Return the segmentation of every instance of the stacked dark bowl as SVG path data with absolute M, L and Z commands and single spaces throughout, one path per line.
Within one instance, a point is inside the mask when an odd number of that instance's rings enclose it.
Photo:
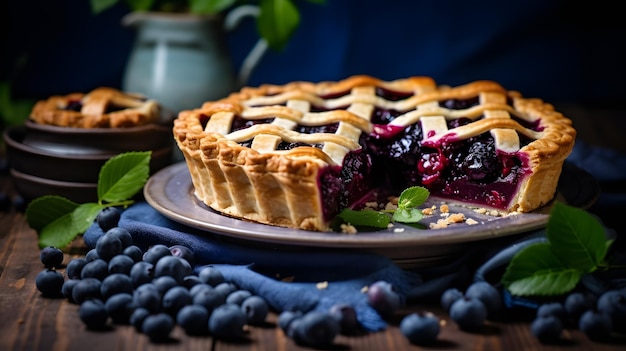
M 132 151 L 152 151 L 150 164 L 151 174 L 172 163 L 175 157 L 171 123 L 153 124 L 124 128 L 72 128 L 38 124 L 27 120 L 24 124 L 7 128 L 3 133 L 10 170 L 17 191 L 28 201 L 44 195 L 59 195 L 79 203 L 97 201 L 97 183 L 100 170 L 106 161 L 120 153 Z

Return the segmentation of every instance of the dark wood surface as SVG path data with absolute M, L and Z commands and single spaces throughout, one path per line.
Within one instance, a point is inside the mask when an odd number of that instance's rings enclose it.
M 131 327 L 115 325 L 108 331 L 91 331 L 86 329 L 78 317 L 78 306 L 60 298 L 56 299 L 42 297 L 35 285 L 35 277 L 44 268 L 39 260 L 39 251 L 36 232 L 29 227 L 23 214 L 13 209 L 8 212 L 0 212 L 0 351 L 25 350 L 43 350 L 50 351 L 75 350 L 79 351 L 116 350 L 220 350 L 245 351 L 310 350 L 311 348 L 298 346 L 278 328 L 276 314 L 270 314 L 267 326 L 249 328 L 249 341 L 238 343 L 219 342 L 208 336 L 188 336 L 178 327 L 172 332 L 170 341 L 166 343 L 154 343 Z M 338 336 L 329 350 L 499 350 L 507 351 L 514 350 L 626 350 L 626 340 L 621 339 L 610 343 L 600 343 L 592 342 L 578 330 L 568 329 L 564 332 L 562 342 L 555 345 L 542 345 L 531 335 L 528 321 L 489 323 L 481 332 L 471 333 L 460 331 L 454 322 L 435 305 L 412 304 L 401 310 L 385 331 L 352 337 Z M 442 319 L 443 326 L 437 342 L 428 346 L 411 345 L 398 328 L 399 322 L 403 315 L 420 310 L 428 310 L 437 313 Z M 593 144 L 623 149 L 625 144 L 611 127 L 598 127 L 598 119 L 581 113 L 573 117 L 584 135 Z M 82 242 L 78 238 L 65 258 L 65 262 L 84 253 Z M 9 175 L 0 175 L 0 191 L 13 192 Z M 584 127 L 593 124 L 593 128 Z

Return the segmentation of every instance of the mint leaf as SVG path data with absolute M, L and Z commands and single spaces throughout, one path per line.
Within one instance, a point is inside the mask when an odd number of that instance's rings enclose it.
M 534 244 L 523 249 L 515 255 L 509 264 L 501 280 L 510 292 L 515 295 L 544 295 L 559 294 L 571 290 L 577 283 L 581 276 L 581 272 L 571 268 L 561 262 L 558 257 L 553 254 L 552 244 L 548 242 Z
M 38 232 L 40 232 L 48 225 L 52 223 L 59 218 L 70 214 L 80 205 L 61 196 L 53 195 L 46 195 L 33 200 L 29 204 L 25 212 L 27 222 L 31 228 Z
M 387 228 L 390 222 L 389 216 L 383 213 L 377 211 L 369 210 L 363 210 L 357 211 L 349 209 L 345 209 L 337 215 L 346 223 L 356 226 L 365 226 L 377 228 Z
M 99 202 L 119 202 L 129 199 L 140 191 L 147 180 L 150 172 L 149 164 L 151 151 L 143 152 L 129 152 L 118 155 L 110 159 L 104 164 L 100 170 L 97 189 Z
M 413 186 L 406 189 L 401 193 L 398 202 L 398 208 L 414 208 L 419 206 L 423 204 L 427 199 L 429 195 L 429 191 L 425 188 L 417 186 Z
M 414 208 L 410 208 L 410 209 L 402 207 L 398 207 L 398 209 L 393 213 L 392 220 L 397 222 L 408 223 L 414 223 L 419 221 L 424 217 L 420 209 Z
M 74 226 L 72 220 L 72 213 L 68 213 L 56 219 L 44 227 L 39 234 L 39 247 L 42 248 L 49 246 L 53 246 L 59 248 L 63 248 L 70 244 L 71 242 L 79 233 Z
M 556 202 L 551 211 L 547 226 L 546 233 L 549 240 L 552 244 L 554 249 L 554 255 L 568 266 L 584 272 L 592 272 L 604 259 L 608 248 L 606 242 L 607 240 L 604 228 L 598 220 L 586 211 Z
M 236 3 L 236 0 L 190 0 L 190 12 L 197 14 L 216 14 L 232 6 Z

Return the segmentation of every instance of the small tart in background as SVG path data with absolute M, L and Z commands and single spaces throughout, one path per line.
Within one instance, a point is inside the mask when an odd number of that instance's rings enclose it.
M 161 108 L 157 101 L 148 98 L 140 94 L 124 92 L 110 87 L 99 87 L 88 93 L 73 93 L 62 96 L 56 95 L 37 102 L 33 108 L 29 117 L 31 121 L 39 124 L 79 128 L 121 128 L 137 126 L 159 121 L 161 113 Z

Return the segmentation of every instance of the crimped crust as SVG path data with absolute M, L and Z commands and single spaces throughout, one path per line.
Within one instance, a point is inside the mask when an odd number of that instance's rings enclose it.
M 52 96 L 45 100 L 38 101 L 33 108 L 29 117 L 35 123 L 65 127 L 86 128 L 117 128 L 137 126 L 157 121 L 160 116 L 160 107 L 158 103 L 139 94 L 133 94 L 106 87 L 98 87 L 87 94 L 81 93 L 73 93 L 63 96 Z M 77 104 L 81 110 L 71 109 L 71 104 Z M 115 111 L 107 112 L 110 107 L 115 107 Z
M 439 86 L 429 77 L 414 77 L 392 81 L 385 81 L 367 76 L 354 76 L 339 82 L 295 82 L 284 85 L 263 85 L 257 88 L 247 87 L 219 101 L 204 103 L 201 108 L 180 112 L 174 123 L 173 134 L 189 168 L 196 196 L 208 206 L 230 216 L 273 225 L 320 231 L 328 230 L 327 221 L 324 217 L 319 179 L 320 172 L 331 166 L 341 166 L 346 153 L 362 148 L 358 143 L 361 134 L 376 132 L 376 125 L 370 122 L 370 116 L 375 107 L 401 112 L 388 126 L 402 128 L 420 122 L 424 135 L 423 144 L 436 147 L 444 142 L 467 139 L 486 132 L 492 133 L 498 152 L 517 155 L 525 161 L 526 173 L 521 179 L 514 197 L 503 210 L 507 211 L 530 212 L 546 204 L 554 197 L 563 162 L 572 150 L 576 133 L 568 119 L 554 110 L 553 106 L 538 99 L 523 98 L 520 93 L 506 90 L 493 81 L 478 81 L 457 87 Z M 339 123 L 336 133 L 301 134 L 292 129 L 297 125 L 325 125 Z M 481 103 L 464 109 L 448 109 L 439 105 L 439 101 L 454 99 L 463 100 L 477 97 Z M 271 123 L 260 123 L 231 133 L 232 122 L 236 117 L 251 121 L 258 119 L 274 118 Z M 299 147 L 288 150 L 275 150 L 281 141 L 323 144 L 323 148 Z M 375 94 L 376 87 L 412 96 L 395 101 L 387 100 Z M 446 120 L 467 117 L 474 122 L 448 130 Z M 521 146 L 519 134 L 532 141 Z M 517 120 L 537 125 L 534 129 L 521 124 Z M 323 112 L 311 112 L 312 105 Z M 240 145 L 251 140 L 250 147 Z

